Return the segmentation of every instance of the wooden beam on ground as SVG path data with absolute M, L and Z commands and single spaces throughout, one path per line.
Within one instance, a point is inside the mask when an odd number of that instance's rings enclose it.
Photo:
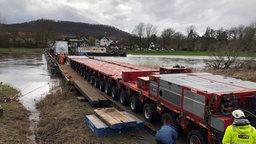
M 114 129 L 120 129 L 124 127 L 128 127 L 136 125 L 136 120 L 135 120 L 130 117 L 126 115 L 125 115 L 116 109 L 111 107 L 112 108 L 103 108 L 95 109 L 94 111 L 97 116 L 101 119 L 110 127 Z

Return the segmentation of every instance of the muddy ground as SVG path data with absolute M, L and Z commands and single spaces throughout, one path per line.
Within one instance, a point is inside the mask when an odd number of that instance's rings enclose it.
M 0 103 L 2 106 L 4 110 L 2 117 L 0 119 L 0 144 L 17 144 L 21 143 L 28 144 L 30 143 L 30 141 L 28 137 L 31 133 L 29 127 L 30 123 L 28 119 L 29 110 L 28 112 L 20 103 L 16 101 L 11 101 L 13 102 L 6 102 Z
M 40 112 L 40 121 L 37 127 L 37 143 L 45 143 L 64 144 L 64 143 L 68 144 L 72 143 L 95 144 L 154 144 L 154 136 L 146 131 L 142 131 L 135 133 L 131 133 L 121 134 L 117 136 L 113 136 L 109 137 L 101 138 L 96 137 L 92 132 L 92 130 L 86 125 L 85 120 L 85 116 L 94 113 L 92 107 L 86 102 L 78 101 L 76 97 L 80 95 L 75 91 L 71 92 L 64 87 L 61 91 L 57 91 L 56 93 L 48 95 L 45 99 L 40 102 L 37 106 Z

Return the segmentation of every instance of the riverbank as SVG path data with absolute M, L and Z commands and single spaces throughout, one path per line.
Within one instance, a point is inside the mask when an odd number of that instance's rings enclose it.
M 68 90 L 66 86 L 63 86 L 57 91 L 49 95 L 37 104 L 37 107 L 40 112 L 40 120 L 37 126 L 37 143 L 61 143 L 65 144 L 74 143 L 104 144 L 145 144 L 150 142 L 150 139 L 142 138 L 144 137 L 151 136 L 151 140 L 155 137 L 148 135 L 143 131 L 135 134 L 131 133 L 122 134 L 117 136 L 101 138 L 96 137 L 92 132 L 90 128 L 86 125 L 85 120 L 85 116 L 94 113 L 93 109 L 88 102 L 82 102 L 77 100 L 77 96 L 79 96 L 79 93 L 75 91 L 72 92 Z
M 222 75 L 235 78 L 239 79 L 244 80 L 255 82 L 256 82 L 256 72 L 255 74 L 256 68 L 256 62 L 252 62 L 245 65 L 240 68 L 233 68 L 221 70 L 211 69 L 204 69 L 203 71 L 215 74 Z
M 30 134 L 29 123 L 28 116 L 29 118 L 29 113 L 23 106 L 16 98 L 12 99 L 12 97 L 19 93 L 18 90 L 6 84 L 1 83 L 0 86 L 0 105 L 2 106 L 3 110 L 3 114 L 0 118 L 0 143 L 10 144 L 13 143 L 30 143 L 30 141 L 28 137 Z

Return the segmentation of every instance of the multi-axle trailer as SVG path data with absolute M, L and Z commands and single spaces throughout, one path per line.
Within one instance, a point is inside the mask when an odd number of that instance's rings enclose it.
M 170 68 L 164 67 L 157 69 L 152 69 L 133 65 L 125 63 L 91 58 L 85 57 L 69 56 L 70 66 L 97 88 L 109 95 L 114 99 L 119 101 L 123 105 L 129 105 L 133 112 L 142 112 L 146 121 L 151 122 L 161 120 L 161 124 L 172 124 L 177 125 L 183 133 L 187 133 L 187 143 L 221 143 L 225 128 L 233 122 L 231 112 L 235 109 L 242 109 L 254 127 L 256 123 L 256 83 L 218 75 L 214 75 L 209 73 L 194 73 L 189 69 L 181 67 Z

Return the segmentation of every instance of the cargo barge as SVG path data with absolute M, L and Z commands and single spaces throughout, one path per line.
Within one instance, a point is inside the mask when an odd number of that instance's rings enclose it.
M 116 49 L 109 51 L 104 47 L 78 47 L 73 49 L 76 49 L 76 51 L 75 55 L 84 56 L 107 56 L 116 57 L 114 56 L 122 57 L 126 57 L 127 55 L 128 54 L 124 51 Z

